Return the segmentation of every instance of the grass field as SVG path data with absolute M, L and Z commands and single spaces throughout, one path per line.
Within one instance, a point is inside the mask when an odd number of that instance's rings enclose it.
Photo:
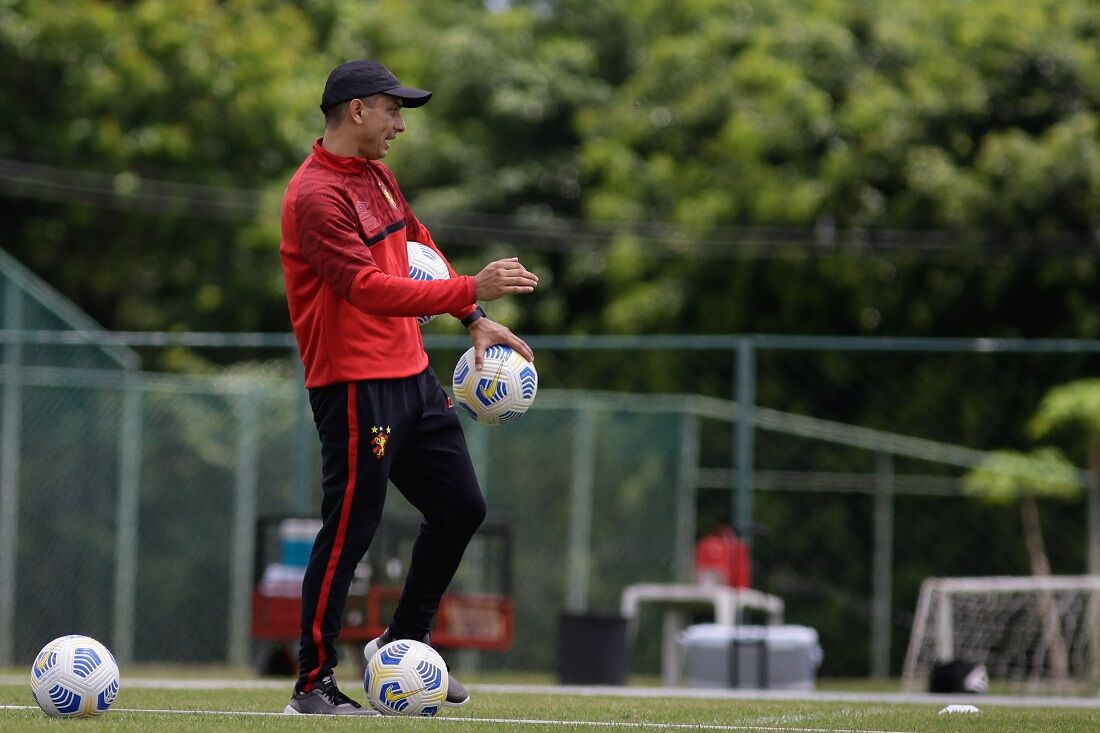
M 684 697 L 666 696 L 651 688 L 613 694 L 571 694 L 550 688 L 538 693 L 525 686 L 511 692 L 500 685 L 473 686 L 471 704 L 433 719 L 371 718 L 309 718 L 275 715 L 286 705 L 289 688 L 260 682 L 256 687 L 200 689 L 148 680 L 123 681 L 123 687 L 112 710 L 103 718 L 61 721 L 48 718 L 33 705 L 28 684 L 18 684 L 7 674 L 0 685 L 0 731 L 58 730 L 58 726 L 92 726 L 98 731 L 296 731 L 371 729 L 388 731 L 437 731 L 444 733 L 523 731 L 579 731 L 610 730 L 664 731 L 688 730 L 835 733 L 845 731 L 998 733 L 1003 732 L 1082 733 L 1100 731 L 1100 708 L 1083 709 L 1040 705 L 1025 706 L 978 697 L 964 700 L 980 706 L 979 714 L 938 714 L 945 704 L 943 698 L 898 704 L 888 694 L 860 693 L 857 700 L 772 699 Z M 344 689 L 360 699 L 354 684 L 344 684 Z

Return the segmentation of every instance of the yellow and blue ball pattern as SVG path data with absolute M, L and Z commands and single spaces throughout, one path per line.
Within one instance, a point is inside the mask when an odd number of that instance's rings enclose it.
M 411 640 L 399 640 L 390 643 L 380 649 L 368 662 L 364 675 L 364 688 L 371 706 L 384 714 L 410 716 L 433 716 L 438 713 L 446 696 L 448 677 L 446 665 L 438 653 L 429 645 Z
M 504 424 L 517 419 L 527 412 L 534 400 L 538 385 L 538 375 L 534 365 L 508 346 L 497 344 L 486 349 L 483 367 L 479 373 L 474 370 L 474 348 L 468 349 L 458 361 L 453 374 L 452 389 L 456 403 L 466 414 L 479 422 L 490 425 Z
M 117 664 L 109 650 L 95 639 L 80 635 L 67 635 L 54 640 L 44 646 L 37 656 L 31 670 L 32 696 L 43 711 L 53 717 L 87 717 L 101 715 L 107 711 L 113 703 L 119 690 L 119 673 Z
M 444 280 L 451 278 L 445 261 L 431 248 L 419 242 L 407 241 L 408 275 L 410 279 L 421 281 Z M 417 323 L 422 326 L 434 319 L 436 315 L 417 316 Z

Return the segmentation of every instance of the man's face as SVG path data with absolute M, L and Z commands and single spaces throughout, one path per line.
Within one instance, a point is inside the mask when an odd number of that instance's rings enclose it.
M 385 94 L 377 94 L 362 100 L 357 99 L 350 102 L 349 112 L 352 118 L 358 125 L 358 147 L 360 156 L 369 160 L 384 158 L 389 151 L 389 141 L 395 139 L 397 134 L 404 131 L 405 127 L 401 114 L 402 105 L 398 98 Z

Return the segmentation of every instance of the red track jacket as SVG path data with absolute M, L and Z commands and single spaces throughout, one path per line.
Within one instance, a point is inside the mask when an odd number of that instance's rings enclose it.
M 418 281 L 408 278 L 407 241 L 417 241 L 438 250 L 426 228 L 414 217 L 390 170 L 382 162 L 332 155 L 316 141 L 313 150 L 290 180 L 283 202 L 280 252 L 291 319 L 305 369 L 305 383 L 310 388 L 350 381 L 407 377 L 420 372 L 429 364 L 415 316 L 448 313 L 460 318 L 473 311 L 477 297 L 473 276 L 457 276 L 451 268 L 450 280 Z

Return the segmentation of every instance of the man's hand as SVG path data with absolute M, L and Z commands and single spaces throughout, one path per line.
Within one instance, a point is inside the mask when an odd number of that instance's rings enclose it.
M 492 262 L 485 266 L 475 277 L 477 300 L 490 301 L 507 294 L 513 294 L 532 293 L 538 282 L 538 277 L 524 268 L 518 258 L 514 257 Z
M 469 331 L 475 351 L 475 369 L 480 371 L 483 366 L 485 349 L 496 344 L 502 344 L 510 347 L 529 361 L 534 362 L 534 353 L 526 343 L 516 336 L 505 326 L 494 321 L 487 317 L 481 317 L 469 327 Z

